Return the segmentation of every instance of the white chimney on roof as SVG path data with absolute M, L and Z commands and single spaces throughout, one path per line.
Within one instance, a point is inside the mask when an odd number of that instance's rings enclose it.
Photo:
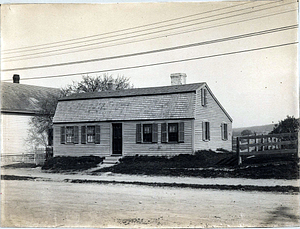
M 170 75 L 171 79 L 171 85 L 181 85 L 186 84 L 186 79 L 187 75 L 184 73 L 174 73 Z

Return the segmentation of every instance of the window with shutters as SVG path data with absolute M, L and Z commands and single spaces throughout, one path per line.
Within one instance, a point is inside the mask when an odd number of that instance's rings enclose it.
M 64 126 L 62 127 L 61 128 L 61 144 L 67 144 L 71 143 L 78 144 L 79 142 L 79 130 L 78 126 Z
M 158 124 L 154 123 L 152 124 L 136 124 L 136 143 L 157 143 L 158 141 Z
M 203 127 L 202 125 L 203 129 L 203 140 L 205 141 L 209 141 L 210 139 L 210 123 L 208 122 L 203 122 Z
M 201 104 L 202 106 L 206 106 L 207 104 L 207 89 L 206 88 L 202 88 L 201 91 Z
M 74 143 L 75 132 L 74 131 L 74 126 L 67 126 L 66 129 L 66 143 Z
M 95 126 L 87 126 L 87 142 L 90 143 L 94 143 L 95 141 Z
M 227 139 L 228 141 L 228 124 L 226 123 L 222 123 L 221 126 L 221 130 L 222 140 L 226 141 Z
M 152 142 L 152 124 L 144 124 L 143 127 L 143 142 Z
M 100 144 L 100 126 L 96 125 L 97 126 L 82 126 L 81 129 L 81 144 L 91 143 Z

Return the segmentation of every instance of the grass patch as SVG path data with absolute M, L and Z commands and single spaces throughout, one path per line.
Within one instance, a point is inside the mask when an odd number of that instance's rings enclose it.
M 213 151 L 200 151 L 192 155 L 179 155 L 171 158 L 150 156 L 137 156 L 125 157 L 119 161 L 120 163 L 112 167 L 104 168 L 94 172 L 95 175 L 98 172 L 109 172 L 125 174 L 155 175 L 174 176 L 187 176 L 209 178 L 223 177 L 230 178 L 241 178 L 264 179 L 299 179 L 299 170 L 298 159 L 290 156 L 278 158 L 279 157 L 269 158 L 253 158 L 245 159 L 242 166 L 237 166 L 237 162 L 233 165 L 228 165 L 220 164 L 219 162 L 234 158 L 236 153 L 217 153 Z
M 63 157 L 59 156 L 60 157 L 56 157 L 48 159 L 42 167 L 42 170 L 48 170 L 52 172 L 56 172 L 75 171 L 80 171 L 89 169 L 95 167 L 100 163 L 102 162 L 104 158 L 96 156 L 91 156 L 73 157 L 67 156 Z

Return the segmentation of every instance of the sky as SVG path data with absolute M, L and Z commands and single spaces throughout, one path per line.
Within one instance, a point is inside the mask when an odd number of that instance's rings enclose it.
M 288 115 L 299 116 L 298 46 L 298 30 L 295 26 L 298 22 L 297 1 L 283 1 L 236 1 L 144 3 L 52 4 L 1 4 L 1 80 L 11 83 L 13 74 L 19 74 L 22 79 L 19 83 L 51 87 L 63 87 L 75 81 L 81 80 L 82 76 L 88 74 L 92 76 L 108 73 L 114 76 L 123 75 L 129 78 L 136 88 L 145 87 L 166 86 L 170 85 L 170 73 L 187 73 L 187 83 L 206 82 L 220 102 L 233 119 L 233 127 L 243 127 L 276 123 Z M 84 63 L 67 64 L 65 63 L 84 61 Z M 63 64 L 59 66 L 46 67 L 46 65 Z M 134 54 L 126 57 L 122 55 Z M 144 54 L 149 51 L 155 52 Z

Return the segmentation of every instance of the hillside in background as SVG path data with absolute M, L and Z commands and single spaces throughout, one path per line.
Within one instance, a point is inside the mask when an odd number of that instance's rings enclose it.
M 233 128 L 233 134 L 234 138 L 236 136 L 241 136 L 241 132 L 244 130 L 249 130 L 253 132 L 253 133 L 255 132 L 257 134 L 267 134 L 272 131 L 275 125 L 276 124 L 270 124 L 266 125 L 258 126 L 245 127 L 237 128 Z

